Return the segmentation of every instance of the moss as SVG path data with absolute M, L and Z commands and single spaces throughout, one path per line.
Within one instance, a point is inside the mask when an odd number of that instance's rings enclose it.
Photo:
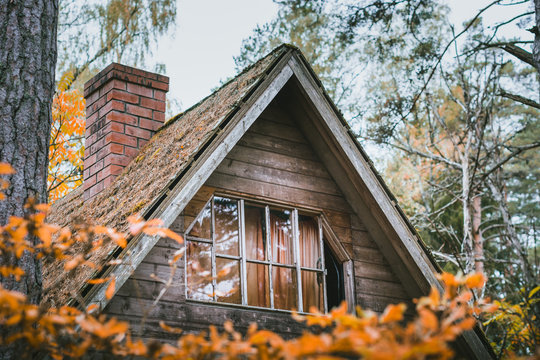
M 145 202 L 147 201 L 141 200 L 134 206 L 130 212 L 131 214 L 136 213 L 147 203 Z

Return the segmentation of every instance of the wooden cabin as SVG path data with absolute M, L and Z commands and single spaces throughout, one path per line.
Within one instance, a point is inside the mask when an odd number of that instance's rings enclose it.
M 199 331 L 231 319 L 238 330 L 246 330 L 251 322 L 286 336 L 294 336 L 302 332 L 302 326 L 291 318 L 291 310 L 307 312 L 313 307 L 324 312 L 346 300 L 352 310 L 357 305 L 380 313 L 388 304 L 402 302 L 412 304 L 411 299 L 428 294 L 432 286 L 441 287 L 435 275 L 440 270 L 422 242 L 303 56 L 296 48 L 283 44 L 196 105 L 163 124 L 168 78 L 113 63 L 85 85 L 88 118 L 84 178 L 84 186 L 54 204 L 49 220 L 62 224 L 81 218 L 122 230 L 127 230 L 126 216 L 139 212 L 145 219 L 160 218 L 170 228 L 184 236 L 184 244 L 144 235 L 132 239 L 124 250 L 109 245 L 92 260 L 102 264 L 114 258 L 123 260 L 120 264 L 109 266 L 101 275 L 81 267 L 74 276 L 62 279 L 62 267 L 54 264 L 45 266 L 45 283 L 58 283 L 44 300 L 54 304 L 98 304 L 105 313 L 130 321 L 143 337 L 165 339 L 171 337 L 158 326 L 160 321 L 190 331 Z M 491 351 L 480 329 L 463 334 L 455 344 L 461 356 L 478 359 L 491 358 Z M 106 299 L 104 285 L 89 286 L 85 280 L 97 276 L 116 276 L 116 293 L 110 301 Z M 184 245 L 185 255 L 166 290 L 160 280 L 170 277 L 169 258 Z M 137 329 L 143 317 L 145 327 Z

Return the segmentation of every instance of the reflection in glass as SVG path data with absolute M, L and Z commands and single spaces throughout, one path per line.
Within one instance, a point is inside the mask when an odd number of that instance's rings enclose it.
M 247 259 L 258 260 L 263 261 L 267 260 L 266 253 L 266 248 L 267 244 L 266 239 L 265 212 L 265 208 L 248 204 L 246 203 L 244 207 L 245 228 L 246 254 Z
M 247 282 L 247 301 L 249 306 L 270 307 L 270 295 L 269 288 L 268 265 L 259 264 L 247 262 L 247 272 L 246 276 Z
M 318 223 L 317 218 L 303 215 L 299 215 L 298 219 L 300 251 L 300 264 L 304 267 L 317 268 L 322 269 L 321 253 Z
M 241 304 L 242 302 L 241 298 L 239 260 L 234 260 L 216 257 L 216 291 L 217 301 L 220 302 L 236 304 Z
M 209 202 L 203 209 L 195 221 L 193 226 L 188 235 L 190 236 L 207 239 L 211 239 L 211 202 Z
M 314 307 L 318 310 L 322 312 L 324 311 L 324 300 L 323 285 L 322 278 L 323 274 L 319 272 L 301 270 L 301 274 L 302 286 L 303 308 L 304 312 L 311 312 L 311 308 Z
M 293 247 L 293 239 L 291 219 L 291 211 L 287 210 L 278 210 L 272 209 L 270 212 L 270 229 L 272 249 L 272 261 L 284 264 L 294 264 Z
M 211 245 L 206 243 L 187 241 L 187 266 L 186 270 L 188 298 L 207 301 L 213 298 L 211 263 Z
M 238 239 L 239 234 L 238 219 L 238 201 L 220 197 L 214 197 L 215 237 L 216 254 L 223 254 L 235 256 L 239 256 Z
M 296 272 L 294 269 L 277 266 L 273 266 L 272 270 L 272 274 L 274 301 L 274 307 L 278 309 L 293 310 L 298 309 L 297 302 L 297 283 Z

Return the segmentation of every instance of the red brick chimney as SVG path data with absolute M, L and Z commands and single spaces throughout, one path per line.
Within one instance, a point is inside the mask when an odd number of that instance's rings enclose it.
M 112 63 L 84 85 L 84 95 L 86 99 L 86 135 L 84 169 L 83 175 L 84 199 L 89 199 L 97 194 L 114 181 L 114 180 L 137 154 L 144 145 L 164 122 L 165 118 L 165 106 L 166 93 L 169 89 L 169 78 L 158 74 L 148 72 L 118 64 Z

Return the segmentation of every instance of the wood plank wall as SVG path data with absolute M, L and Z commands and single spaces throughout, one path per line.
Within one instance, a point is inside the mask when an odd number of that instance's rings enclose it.
M 171 228 L 180 233 L 191 223 L 215 191 L 230 193 L 250 198 L 269 199 L 299 207 L 321 210 L 327 218 L 333 230 L 354 262 L 356 300 L 358 305 L 381 313 L 389 303 L 409 302 L 410 298 L 396 277 L 359 218 L 354 213 L 332 178 L 292 119 L 272 104 L 253 125 L 196 195 Z M 211 324 L 220 325 L 227 319 L 232 319 L 238 329 L 245 331 L 251 322 L 257 322 L 260 326 L 290 336 L 301 333 L 302 327 L 291 319 L 289 314 L 270 311 L 260 311 L 194 303 L 185 300 L 184 262 L 180 261 L 173 277 L 173 284 L 165 293 L 157 305 L 152 306 L 152 302 L 159 294 L 163 286 L 154 276 L 165 280 L 172 276 L 167 262 L 180 245 L 170 240 L 160 240 L 135 272 L 108 305 L 105 312 L 133 322 L 135 326 L 145 317 L 144 328 L 140 331 L 143 337 L 168 339 L 157 323 L 162 320 L 173 326 L 178 326 L 189 332 L 204 330 Z

